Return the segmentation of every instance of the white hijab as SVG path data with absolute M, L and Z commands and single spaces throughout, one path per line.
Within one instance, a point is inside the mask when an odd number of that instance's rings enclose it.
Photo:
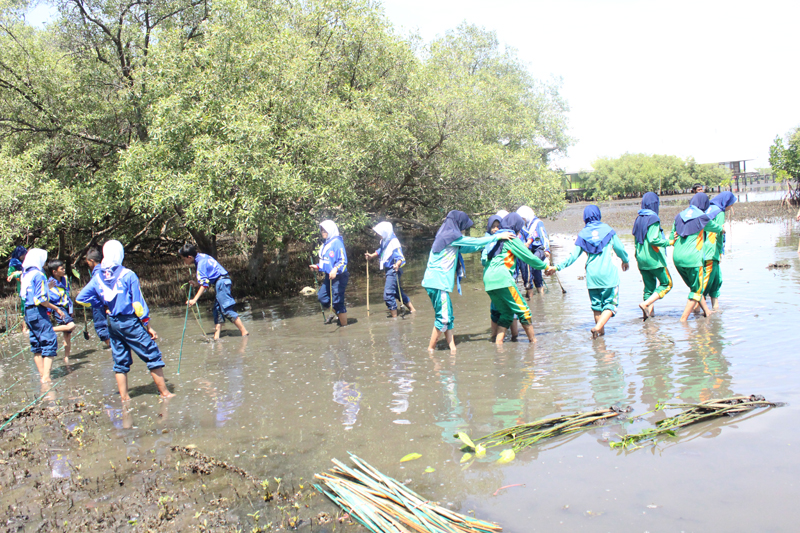
M 340 236 L 339 231 L 337 225 L 331 220 L 326 220 L 320 223 L 320 227 L 328 233 L 328 238 L 323 246 L 320 251 L 320 258 L 322 258 L 332 244 L 334 238 Z
M 509 212 L 501 209 L 496 214 L 496 216 L 503 218 L 509 214 Z
M 525 220 L 526 224 L 530 224 L 530 223 L 535 217 L 534 211 L 530 207 L 526 206 L 522 206 L 517 210 L 517 214 L 518 214 Z
M 47 260 L 48 254 L 44 249 L 34 248 L 29 250 L 24 261 L 22 267 L 24 273 L 26 269 L 33 267 L 43 273 L 42 269 Z M 37 271 L 33 270 L 24 274 L 21 279 L 20 295 L 24 298 L 31 282 Z
M 382 271 L 384 267 L 384 263 L 390 259 L 394 251 L 401 248 L 399 241 L 395 236 L 391 241 L 386 242 L 394 233 L 392 223 L 385 221 L 376 225 L 373 229 L 382 239 L 381 244 L 384 248 L 380 258 L 380 268 Z
M 124 257 L 124 249 L 122 244 L 116 240 L 112 240 L 105 243 L 103 247 L 103 259 L 100 266 L 104 269 L 112 268 L 122 264 Z

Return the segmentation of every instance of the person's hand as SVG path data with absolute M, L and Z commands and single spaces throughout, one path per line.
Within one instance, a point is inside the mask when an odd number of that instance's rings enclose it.
M 366 260 L 370 260 L 372 257 L 371 253 L 369 252 L 365 252 L 365 258 Z
M 156 331 L 151 327 L 148 325 L 147 327 L 147 331 L 153 341 L 158 339 L 158 335 Z
M 504 232 L 497 236 L 498 241 L 499 240 L 509 240 L 513 238 L 515 238 L 514 234 L 510 232 Z
M 622 265 L 622 271 L 625 272 L 629 269 L 629 263 L 625 262 L 623 262 Z
M 13 278 L 14 277 L 11 276 L 7 277 L 7 282 L 9 282 L 9 284 L 12 280 Z
M 48 287 L 51 288 L 55 287 L 56 283 L 57 282 L 53 279 L 52 279 L 48 281 Z
M 313 265 L 309 265 L 309 268 L 313 271 L 319 271 L 319 266 L 315 264 L 311 264 Z
M 550 258 L 551 254 L 549 251 L 545 251 L 545 254 L 546 258 Z
M 194 306 L 196 304 L 197 300 L 196 298 L 192 298 L 191 300 L 187 300 L 186 304 L 190 307 Z
M 399 261 L 393 265 L 393 269 L 396 273 L 399 270 L 401 262 Z
M 336 279 L 337 274 L 337 270 L 335 269 L 334 269 L 330 272 L 329 277 L 331 280 Z
M 557 268 L 554 266 L 548 266 L 545 271 L 545 275 L 549 276 L 556 272 L 557 272 Z
M 65 313 L 59 308 L 54 309 L 61 319 L 65 319 L 66 316 Z

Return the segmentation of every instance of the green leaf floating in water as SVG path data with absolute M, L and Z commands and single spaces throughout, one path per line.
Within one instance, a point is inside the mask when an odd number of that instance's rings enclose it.
M 405 462 L 414 460 L 418 459 L 422 457 L 422 455 L 418 453 L 410 453 L 403 457 L 400 461 L 401 462 Z
M 435 468 L 428 466 L 424 471 L 424 473 L 431 473 L 435 471 Z
M 472 454 L 470 453 L 464 453 L 460 461 L 462 464 L 468 461 L 472 458 Z
M 512 449 L 508 449 L 500 452 L 500 457 L 497 462 L 499 464 L 505 464 L 511 462 L 515 457 L 515 453 Z
M 471 448 L 476 450 L 476 446 L 467 434 L 462 432 L 460 432 L 454 436 L 458 438 L 465 444 Z
M 482 446 L 481 445 L 477 445 L 475 449 L 475 456 L 476 458 L 480 458 L 484 457 L 486 453 L 486 449 Z

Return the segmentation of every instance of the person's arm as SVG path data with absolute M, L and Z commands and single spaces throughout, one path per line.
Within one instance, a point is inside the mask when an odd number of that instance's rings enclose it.
M 192 284 L 194 286 L 199 287 L 197 293 L 194 298 L 186 302 L 190 307 L 194 306 L 207 289 L 210 283 L 209 276 L 209 266 L 207 261 L 198 261 L 196 264 L 197 274 L 196 272 L 197 282 Z M 139 283 L 137 276 L 136 281 L 137 288 Z
M 532 253 L 530 251 L 519 239 L 512 239 L 507 242 L 506 246 L 510 247 L 513 254 L 518 259 L 538 270 L 545 270 L 548 266 L 547 264 Z
M 478 238 L 468 237 L 462 237 L 450 244 L 459 247 L 462 254 L 480 252 L 486 245 L 499 239 L 503 240 L 512 239 L 515 237 L 512 233 L 506 232 L 499 232 L 493 235 Z
M 613 249 L 615 253 L 622 261 L 622 270 L 627 271 L 629 267 L 629 259 L 624 247 L 621 241 L 616 234 L 612 238 L 611 242 Z
M 391 258 L 393 270 L 397 271 L 401 268 L 406 264 L 404 256 L 400 248 L 394 250 Z
M 669 233 L 667 239 L 668 237 L 669 244 L 670 246 L 674 246 L 675 241 L 677 240 L 676 227 L 674 222 L 673 221 L 673 225 Z
M 140 283 L 138 277 L 135 273 L 131 272 L 125 277 L 128 284 L 128 290 L 130 295 L 133 308 L 136 315 L 140 320 L 148 333 L 153 340 L 159 339 L 157 333 L 150 325 L 149 309 L 144 299 L 140 289 Z
M 663 237 L 658 222 L 650 225 L 647 232 L 646 237 L 646 241 L 651 245 L 657 247 L 661 247 L 665 248 L 670 245 L 669 241 Z
M 84 307 L 98 306 L 103 305 L 97 294 L 96 287 L 96 283 L 93 278 L 78 294 L 75 299 L 76 303 Z
M 55 312 L 62 318 L 66 317 L 65 316 L 64 312 L 50 302 L 49 289 L 47 281 L 42 278 L 38 278 L 33 281 L 34 299 L 34 304 L 42 306 Z
M 557 271 L 563 270 L 571 265 L 576 261 L 583 251 L 582 247 L 575 245 L 572 250 L 568 258 L 559 264 L 555 267 Z
M 545 252 L 550 255 L 550 242 L 549 235 L 542 221 L 539 225 L 540 230 L 540 234 L 543 242 Z
M 705 230 L 708 232 L 720 233 L 722 231 L 724 222 L 724 212 L 718 214 L 706 225 Z

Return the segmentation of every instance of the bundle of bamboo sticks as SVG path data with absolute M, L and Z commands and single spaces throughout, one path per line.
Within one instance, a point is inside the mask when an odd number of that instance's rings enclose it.
M 336 466 L 328 472 L 314 475 L 322 484 L 315 484 L 316 489 L 327 496 L 370 531 L 377 533 L 496 533 L 503 529 L 498 525 L 459 514 L 433 504 L 390 477 L 384 475 L 367 463 L 350 453 L 350 457 L 357 468 L 350 468 L 334 458 L 332 461 Z

